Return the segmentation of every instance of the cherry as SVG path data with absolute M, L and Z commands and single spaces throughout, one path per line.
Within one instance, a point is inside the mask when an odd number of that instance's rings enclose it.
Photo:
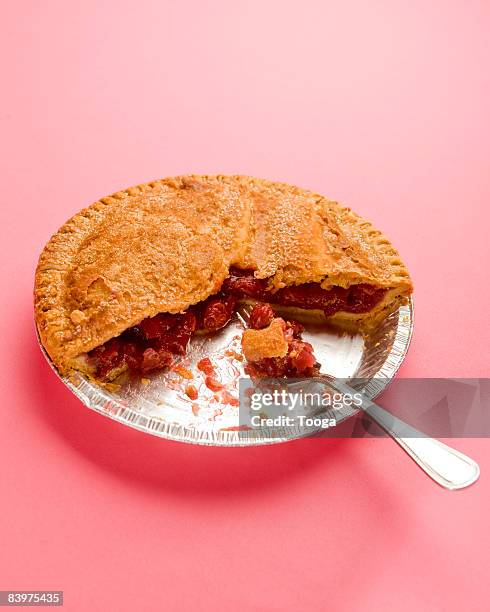
M 262 329 L 268 327 L 272 321 L 274 317 L 274 312 L 270 304 L 265 303 L 261 303 L 254 306 L 250 315 L 249 322 L 249 327 L 253 329 Z
M 236 303 L 236 299 L 233 295 L 224 296 L 208 300 L 203 309 L 202 320 L 203 329 L 210 331 L 221 329 L 228 323 L 234 311 Z

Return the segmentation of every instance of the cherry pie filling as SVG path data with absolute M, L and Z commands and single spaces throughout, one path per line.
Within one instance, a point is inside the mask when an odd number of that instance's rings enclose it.
M 221 291 L 240 299 L 249 298 L 279 305 L 296 307 L 309 310 L 322 310 L 326 316 L 331 316 L 340 311 L 351 313 L 364 313 L 368 312 L 381 301 L 387 290 L 366 284 L 359 284 L 346 288 L 335 286 L 325 289 L 321 287 L 319 283 L 306 283 L 299 285 L 286 287 L 273 292 L 268 289 L 268 280 L 254 278 L 253 271 L 231 268 L 229 277 L 223 283 Z
M 281 318 L 276 318 L 272 307 L 266 303 L 259 303 L 254 306 L 249 319 L 249 328 L 257 330 L 265 330 L 275 321 L 280 323 L 287 346 L 287 352 L 285 356 L 279 357 L 264 357 L 253 361 L 249 361 L 245 368 L 246 373 L 255 378 L 305 377 L 310 377 L 318 375 L 320 368 L 320 364 L 316 362 L 312 345 L 302 340 L 303 325 L 297 321 L 286 321 Z
M 135 373 L 144 374 L 171 366 L 175 356 L 185 355 L 191 337 L 198 331 L 211 332 L 223 328 L 233 315 L 238 300 L 248 298 L 279 305 L 292 306 L 304 309 L 321 309 L 328 317 L 339 311 L 354 313 L 367 313 L 382 300 L 386 291 L 366 284 L 354 285 L 347 289 L 335 286 L 324 290 L 317 282 L 282 288 L 275 292 L 269 291 L 267 279 L 256 279 L 252 270 L 231 269 L 229 277 L 225 280 L 219 293 L 192 307 L 182 314 L 160 314 L 144 320 L 103 344 L 89 352 L 89 358 L 96 368 L 95 375 L 100 379 L 112 379 L 120 372 L 127 369 Z M 277 376 L 282 367 L 285 375 L 304 375 L 315 363 L 310 344 L 301 341 L 302 326 L 296 322 L 286 323 L 290 349 L 285 362 L 267 361 L 259 366 L 269 376 Z M 250 326 L 257 330 L 270 324 L 269 318 L 274 316 L 272 309 L 258 308 L 253 311 Z
M 181 314 L 171 314 L 163 313 L 144 319 L 141 323 L 126 330 L 121 334 L 89 352 L 89 359 L 96 367 L 95 376 L 101 379 L 112 379 L 120 372 L 127 369 L 135 373 L 145 374 L 171 366 L 175 356 L 185 355 L 190 338 L 198 331 L 213 332 L 227 325 L 235 309 L 236 297 L 229 295 L 220 294 L 211 297 Z

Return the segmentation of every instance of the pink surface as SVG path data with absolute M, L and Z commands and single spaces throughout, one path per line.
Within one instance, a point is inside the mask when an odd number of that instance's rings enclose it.
M 407 376 L 488 376 L 488 239 L 490 188 L 490 82 L 488 77 L 490 10 L 489 2 L 280 2 L 220 1 L 192 2 L 87 2 L 13 2 L 3 8 L 1 37 L 2 95 L 0 104 L 2 188 L 2 361 L 0 589 L 64 589 L 67 610 L 424 610 L 488 610 L 490 452 L 488 440 L 452 441 L 480 462 L 483 476 L 473 488 L 452 494 L 436 487 L 388 440 L 302 441 L 275 447 L 240 450 L 203 448 L 167 442 L 127 429 L 85 409 L 52 374 L 36 346 L 30 297 L 36 260 L 47 238 L 73 213 L 99 197 L 136 183 L 185 172 L 243 173 L 287 181 L 315 189 L 348 204 L 382 228 L 397 245 L 412 272 L 416 287 L 416 333 L 401 375 Z

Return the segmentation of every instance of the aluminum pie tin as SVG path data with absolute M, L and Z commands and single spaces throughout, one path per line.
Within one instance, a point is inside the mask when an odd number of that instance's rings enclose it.
M 227 327 L 213 335 L 192 337 L 186 355 L 170 370 L 156 373 L 145 378 L 129 378 L 116 391 L 109 391 L 78 373 L 68 378 L 60 375 L 40 342 L 41 349 L 51 367 L 61 380 L 85 406 L 124 425 L 161 438 L 202 445 L 227 446 L 252 446 L 279 443 L 315 434 L 320 428 L 286 428 L 238 430 L 240 408 L 226 403 L 205 385 L 205 375 L 197 367 L 198 361 L 209 356 L 215 368 L 216 377 L 233 396 L 238 397 L 238 380 L 246 376 L 240 356 L 240 341 L 244 327 L 236 314 Z M 318 361 L 322 364 L 322 373 L 344 379 L 362 379 L 366 381 L 362 390 L 369 399 L 373 399 L 383 391 L 396 374 L 407 353 L 413 330 L 413 303 L 411 298 L 408 303 L 386 317 L 368 337 L 340 332 L 325 325 L 302 321 L 306 328 L 302 338 L 311 343 Z M 355 414 L 358 409 L 350 408 L 336 413 L 337 424 Z M 190 383 L 198 390 L 198 399 L 193 401 L 186 395 L 185 390 Z

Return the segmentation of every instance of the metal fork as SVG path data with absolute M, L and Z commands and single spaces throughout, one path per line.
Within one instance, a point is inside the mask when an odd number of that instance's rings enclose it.
M 419 467 L 439 485 L 450 490 L 462 489 L 471 485 L 479 478 L 480 472 L 478 464 L 472 459 L 436 439 L 431 438 L 402 421 L 372 401 L 362 393 L 362 404 L 358 407 L 383 429 L 415 462 Z M 323 374 L 316 378 L 343 395 L 349 395 L 360 392 L 334 377 Z M 252 306 L 244 304 L 240 306 L 237 313 L 243 325 L 247 328 Z

